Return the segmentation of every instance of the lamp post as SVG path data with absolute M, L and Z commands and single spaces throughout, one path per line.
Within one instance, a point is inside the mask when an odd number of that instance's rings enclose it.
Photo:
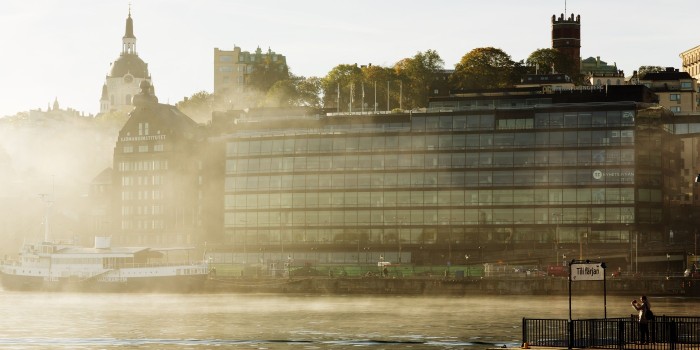
M 553 218 L 556 220 L 554 246 L 555 250 L 556 264 L 558 267 L 559 263 L 559 257 L 558 250 L 559 240 L 559 236 L 558 232 L 561 213 L 552 213 Z
M 670 254 L 668 253 L 666 254 L 667 262 L 667 276 L 671 275 L 670 274 Z

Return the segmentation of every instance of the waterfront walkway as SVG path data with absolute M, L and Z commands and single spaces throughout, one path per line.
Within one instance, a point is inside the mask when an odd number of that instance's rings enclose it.
M 639 324 L 634 314 L 627 318 L 614 318 L 573 320 L 551 319 L 523 319 L 522 340 L 523 347 L 552 349 L 557 348 L 618 349 L 650 349 L 655 350 L 670 349 L 674 350 L 689 349 L 700 349 L 700 317 L 659 316 L 649 323 L 650 343 L 642 343 L 639 334 Z

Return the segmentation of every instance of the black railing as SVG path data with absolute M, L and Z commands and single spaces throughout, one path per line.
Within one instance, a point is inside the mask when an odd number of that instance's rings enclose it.
M 682 349 L 700 349 L 700 317 L 660 316 L 649 322 L 649 343 L 643 343 L 639 331 L 639 325 L 636 315 L 632 315 L 628 318 L 584 319 L 575 320 L 557 319 L 533 319 L 523 318 L 522 329 L 523 342 L 530 346 L 545 347 L 590 348 L 623 349 L 667 349 L 671 350 Z

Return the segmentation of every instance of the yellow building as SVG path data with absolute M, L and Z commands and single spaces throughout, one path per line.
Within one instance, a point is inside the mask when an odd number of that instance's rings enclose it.
M 683 52 L 679 55 L 682 61 L 682 67 L 683 71 L 689 73 L 693 78 L 697 80 L 700 76 L 700 45 Z
M 660 105 L 668 109 L 676 115 L 694 113 L 698 111 L 698 105 L 697 80 L 691 76 L 688 72 L 682 72 L 669 66 L 665 71 L 644 73 L 638 77 L 639 84 L 645 85 L 658 95 Z
M 240 47 L 234 46 L 233 51 L 221 50 L 214 47 L 214 93 L 217 99 L 218 104 L 229 108 L 235 106 L 242 108 L 248 107 L 245 101 L 253 97 L 249 95 L 254 92 L 251 85 L 252 81 L 251 77 L 257 69 L 279 70 L 287 73 L 286 57 L 270 50 L 263 53 L 259 46 L 255 52 L 242 51 Z

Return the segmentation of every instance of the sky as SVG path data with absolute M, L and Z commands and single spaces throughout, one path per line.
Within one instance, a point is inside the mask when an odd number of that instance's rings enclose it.
M 498 47 L 517 61 L 524 60 L 536 49 L 551 47 L 551 17 L 563 13 L 581 15 L 581 58 L 598 57 L 610 64 L 615 63 L 628 76 L 640 66 L 647 65 L 681 68 L 680 53 L 700 44 L 700 35 L 692 28 L 696 20 L 696 0 L 494 0 L 490 1 L 452 0 L 419 1 L 415 0 L 353 0 L 349 1 L 307 0 L 240 1 L 236 0 L 5 0 L 0 14 L 0 117 L 34 109 L 44 109 L 57 98 L 61 108 L 72 108 L 87 114 L 98 114 L 101 90 L 111 63 L 120 55 L 129 7 L 133 18 L 137 53 L 148 64 L 159 102 L 173 104 L 199 91 L 213 92 L 213 49 L 232 50 L 234 45 L 253 52 L 258 46 L 285 55 L 292 74 L 323 77 L 338 64 L 368 64 L 390 66 L 402 59 L 430 49 L 437 51 L 449 70 L 472 48 Z

